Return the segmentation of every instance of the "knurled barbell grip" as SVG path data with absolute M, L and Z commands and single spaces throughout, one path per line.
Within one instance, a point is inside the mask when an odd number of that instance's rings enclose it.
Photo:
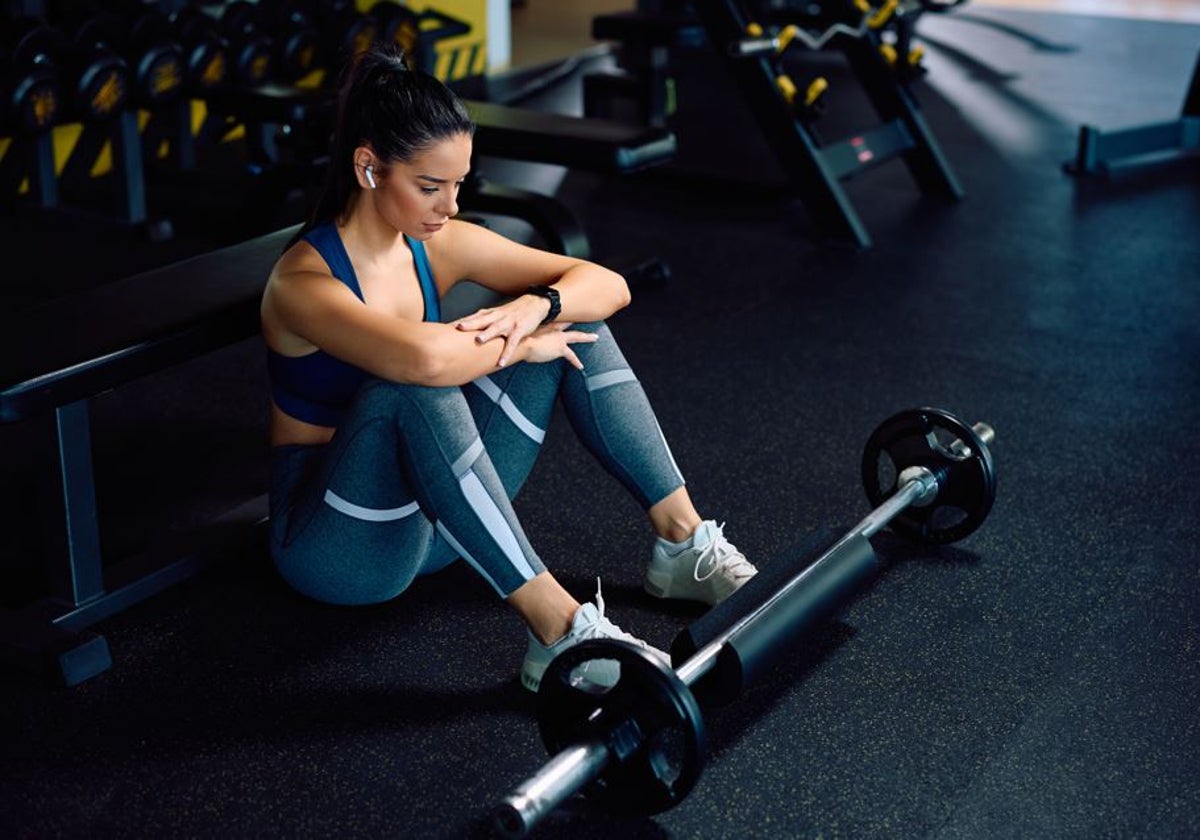
M 593 741 L 574 745 L 553 756 L 541 769 L 522 783 L 493 810 L 493 823 L 510 837 L 521 837 L 565 800 L 601 776 L 610 761 L 609 750 L 603 742 Z M 715 667 L 722 650 L 731 638 L 762 617 L 776 604 L 813 575 L 831 558 L 838 556 L 850 542 L 872 536 L 910 505 L 926 503 L 937 495 L 937 479 L 927 470 L 917 467 L 902 484 L 897 491 L 813 562 L 786 583 L 758 607 L 737 621 L 680 665 L 675 674 L 689 688 Z M 994 439 L 994 430 L 988 424 L 976 423 L 973 429 L 986 446 Z M 947 447 L 961 454 L 969 454 L 963 442 L 956 440 Z

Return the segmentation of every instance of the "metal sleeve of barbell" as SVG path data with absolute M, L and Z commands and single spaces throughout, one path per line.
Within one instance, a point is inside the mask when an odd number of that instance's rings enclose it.
M 583 788 L 602 774 L 610 759 L 608 748 L 602 742 L 590 742 L 571 746 L 558 753 L 534 775 L 524 782 L 497 806 L 492 815 L 494 824 L 509 837 L 522 837 L 538 822 L 569 797 Z
M 860 534 L 866 537 L 871 537 L 880 531 L 903 510 L 922 499 L 932 492 L 936 492 L 936 480 L 927 472 L 919 479 L 906 482 L 899 490 L 867 515 L 847 536 Z

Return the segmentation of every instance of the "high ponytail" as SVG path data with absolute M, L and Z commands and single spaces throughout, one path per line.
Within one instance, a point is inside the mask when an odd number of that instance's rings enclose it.
M 349 209 L 351 199 L 359 189 L 354 169 L 353 152 L 358 146 L 370 146 L 383 162 L 408 162 L 440 141 L 461 134 L 473 135 L 475 127 L 462 101 L 439 80 L 428 74 L 407 68 L 402 50 L 390 44 L 370 48 L 346 65 L 339 89 L 335 130 L 331 143 L 330 160 L 322 187 L 308 219 L 289 244 L 293 244 L 311 229 L 324 222 L 342 220 Z

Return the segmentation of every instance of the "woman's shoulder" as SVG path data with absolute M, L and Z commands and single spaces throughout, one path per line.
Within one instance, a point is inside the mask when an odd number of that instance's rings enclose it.
M 270 281 L 276 283 L 304 275 L 320 274 L 325 275 L 331 275 L 330 269 L 315 247 L 305 239 L 299 239 L 285 250 L 280 256 L 276 262 L 271 273 Z

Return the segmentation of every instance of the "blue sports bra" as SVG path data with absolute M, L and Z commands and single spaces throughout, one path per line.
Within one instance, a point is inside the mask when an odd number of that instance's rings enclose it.
M 267 348 L 267 366 L 274 403 L 286 414 L 305 422 L 332 427 L 337 426 L 347 406 L 361 385 L 371 374 L 332 356 L 320 349 L 302 356 L 289 357 Z M 362 301 L 363 295 L 349 257 L 334 223 L 328 222 L 309 230 L 302 238 L 314 247 L 327 264 L 333 276 L 342 282 Z M 430 265 L 423 243 L 404 237 L 412 253 L 424 302 L 424 321 L 440 321 L 440 304 Z

